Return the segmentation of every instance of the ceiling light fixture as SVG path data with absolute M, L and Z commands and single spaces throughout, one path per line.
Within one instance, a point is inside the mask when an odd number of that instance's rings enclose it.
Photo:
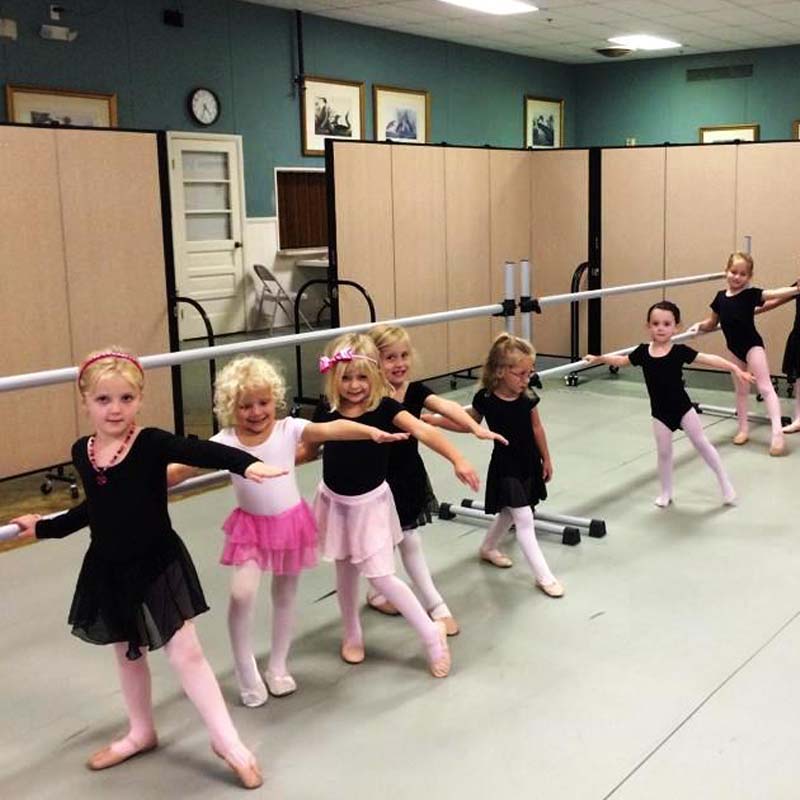
M 535 5 L 519 0 L 439 0 L 442 2 L 472 10 L 497 15 L 508 15 L 533 12 L 539 10 Z
M 661 50 L 681 47 L 681 44 L 664 38 L 643 34 L 629 35 L 619 36 L 608 39 L 611 43 L 635 50 Z

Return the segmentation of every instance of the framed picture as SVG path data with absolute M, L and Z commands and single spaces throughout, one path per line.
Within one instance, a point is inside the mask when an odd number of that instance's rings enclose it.
M 56 126 L 74 126 L 108 128 L 117 126 L 117 106 L 116 95 L 92 92 L 13 85 L 7 84 L 6 89 L 6 104 L 7 118 L 9 122 Z
M 526 95 L 524 99 L 524 146 L 530 148 L 557 148 L 563 146 L 563 129 L 564 101 L 560 99 L 537 97 Z
M 417 90 L 388 86 L 373 85 L 373 96 L 374 135 L 376 140 L 386 140 L 404 142 L 427 143 L 430 138 L 430 93 L 425 90 Z
M 301 103 L 301 119 L 303 156 L 324 155 L 324 140 L 330 138 L 358 140 L 364 138 L 364 121 L 365 87 L 363 82 L 344 81 L 318 77 L 306 76 L 304 82 L 304 90 Z
M 792 126 L 792 138 L 796 140 L 800 139 L 800 120 L 794 120 Z
M 701 143 L 719 143 L 739 141 L 746 142 L 754 142 L 759 140 L 760 128 L 759 124 L 743 124 L 739 125 L 706 126 L 699 129 L 699 139 Z

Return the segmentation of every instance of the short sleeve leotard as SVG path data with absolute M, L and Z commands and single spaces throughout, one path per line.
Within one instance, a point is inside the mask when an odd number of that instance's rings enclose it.
M 697 355 L 697 350 L 682 344 L 673 344 L 668 353 L 659 357 L 652 356 L 649 351 L 649 345 L 642 343 L 628 355 L 631 364 L 642 368 L 650 400 L 652 417 L 663 423 L 669 430 L 674 431 L 680 428 L 682 418 L 692 407 L 692 403 L 684 388 L 682 370 L 684 365 L 692 363 Z
M 521 395 L 514 400 L 504 400 L 482 389 L 473 398 L 472 407 L 485 419 L 490 430 L 500 434 L 508 440 L 508 446 L 495 441 L 487 475 L 484 506 L 487 513 L 496 513 L 507 507 L 517 508 L 529 505 L 534 506 L 548 496 L 543 476 L 542 457 L 533 435 L 531 413 L 540 401 L 535 393 Z
M 728 296 L 725 290 L 719 291 L 710 305 L 711 309 L 718 315 L 727 346 L 731 353 L 744 362 L 750 349 L 756 346 L 764 347 L 763 340 L 756 329 L 754 321 L 755 308 L 764 305 L 763 290 L 758 288 L 751 287 L 742 290 L 733 296 Z
M 389 445 L 389 470 L 387 479 L 393 494 L 401 525 L 404 530 L 413 530 L 419 526 L 430 522 L 438 506 L 422 459 L 419 453 L 419 442 L 411 436 L 408 440 Z M 434 393 L 428 386 L 421 382 L 413 382 L 408 385 L 402 404 L 404 408 L 415 417 L 420 418 L 424 407 L 425 400 Z
M 82 437 L 72 446 L 72 459 L 80 475 L 87 499 L 63 515 L 36 523 L 36 538 L 62 538 L 89 525 L 91 540 L 80 571 L 68 619 L 74 635 L 92 644 L 128 642 L 128 659 L 141 657 L 140 647 L 155 649 L 163 646 L 186 621 L 208 609 L 196 571 L 184 544 L 172 527 L 167 508 L 166 466 L 171 462 L 226 469 L 241 475 L 257 457 L 216 443 L 183 438 L 153 427 L 140 430 L 123 460 L 105 470 L 106 482 L 100 486 L 88 457 L 88 437 Z

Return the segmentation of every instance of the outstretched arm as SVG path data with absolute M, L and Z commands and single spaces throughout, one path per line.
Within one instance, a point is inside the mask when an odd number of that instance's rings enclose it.
M 789 300 L 800 294 L 800 289 L 797 285 L 793 285 L 771 289 L 766 289 L 762 291 L 762 298 L 767 301 L 774 300 Z
M 477 491 L 479 484 L 479 479 L 475 470 L 470 463 L 466 461 L 454 445 L 442 434 L 435 428 L 416 418 L 409 412 L 404 410 L 395 415 L 392 423 L 397 427 L 408 432 L 424 444 L 451 462 L 455 473 L 459 480 L 469 486 L 473 491 Z
M 719 323 L 719 315 L 715 312 L 713 310 L 708 318 L 692 325 L 687 328 L 687 333 L 695 335 L 701 332 L 711 332 L 715 330 Z
M 754 312 L 756 315 L 768 312 L 788 303 L 795 299 L 793 296 L 786 296 L 779 299 L 772 299 L 765 301 L 763 305 L 756 308 Z
M 409 433 L 389 433 L 373 426 L 369 426 L 349 420 L 342 419 L 323 423 L 310 423 L 304 427 L 301 436 L 301 444 L 317 445 L 329 440 L 371 440 L 377 443 L 387 443 L 405 440 L 409 437 Z
M 423 421 L 435 427 L 444 429 L 459 433 L 468 433 L 472 430 L 467 426 L 453 420 L 439 413 L 435 414 L 423 414 Z M 471 407 L 463 410 L 475 423 L 480 423 L 482 419 L 481 415 Z
M 698 353 L 693 363 L 731 372 L 737 380 L 744 384 L 755 383 L 756 381 L 755 377 L 748 372 L 742 369 L 737 365 L 729 360 L 717 355 L 702 353 Z
M 591 364 L 606 364 L 610 366 L 621 367 L 629 366 L 631 362 L 627 355 L 621 355 L 607 354 L 605 355 L 584 355 L 584 360 Z
M 436 412 L 443 418 L 453 423 L 454 427 L 448 429 L 460 432 L 470 432 L 479 439 L 496 440 L 507 446 L 507 440 L 499 434 L 495 433 L 480 425 L 476 417 L 478 413 L 471 409 L 469 413 L 460 405 L 454 401 L 443 398 L 436 395 L 429 395 L 426 399 L 424 404 L 426 408 Z M 425 422 L 431 422 L 427 418 Z M 436 427 L 446 427 L 440 425 Z
M 553 468 L 548 446 L 545 432 L 537 408 L 531 410 L 531 420 L 534 438 L 542 457 L 542 462 L 543 477 L 546 483 L 551 479 L 553 472 Z
M 166 472 L 167 486 L 170 488 L 188 479 L 201 474 L 202 470 L 198 468 L 182 464 L 173 463 L 168 465 Z

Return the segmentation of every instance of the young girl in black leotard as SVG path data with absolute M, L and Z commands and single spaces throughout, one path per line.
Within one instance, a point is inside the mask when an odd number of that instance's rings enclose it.
M 394 445 L 389 449 L 389 467 L 387 480 L 392 492 L 403 532 L 403 537 L 398 546 L 405 569 L 431 618 L 444 620 L 448 635 L 457 635 L 459 626 L 435 585 L 424 555 L 421 538 L 416 529 L 430 521 L 438 508 L 415 437 Z M 444 416 L 471 432 L 478 438 L 505 441 L 502 437 L 477 424 L 458 403 L 438 396 L 423 382 L 408 380 L 413 364 L 412 346 L 407 332 L 401 327 L 380 324 L 367 332 L 379 350 L 381 370 L 393 391 L 393 398 L 401 403 L 413 416 L 420 418 L 424 409 Z M 374 591 L 368 591 L 367 601 L 370 606 L 390 615 L 398 613 L 386 599 Z
M 749 286 L 753 273 L 753 260 L 750 254 L 736 251 L 729 257 L 726 269 L 727 289 L 719 291 L 710 305 L 712 312 L 710 317 L 690 327 L 688 332 L 713 331 L 720 323 L 728 347 L 740 368 L 749 370 L 755 377 L 755 381 L 763 398 L 771 421 L 772 431 L 770 455 L 780 456 L 785 454 L 785 446 L 781 423 L 780 405 L 770 377 L 769 367 L 763 341 L 755 328 L 754 319 L 755 310 L 769 300 L 778 300 L 798 294 L 798 288 L 793 286 L 764 290 Z M 747 410 L 750 387 L 735 381 L 738 431 L 733 440 L 734 444 L 744 445 L 749 439 L 749 424 Z
M 628 355 L 587 355 L 584 359 L 590 363 L 603 363 L 618 367 L 631 365 L 640 366 L 643 370 L 650 400 L 654 434 L 656 441 L 661 492 L 654 502 L 658 507 L 667 507 L 672 501 L 672 435 L 675 430 L 682 429 L 718 479 L 725 504 L 734 504 L 735 491 L 726 474 L 718 454 L 706 437 L 698 416 L 684 388 L 682 376 L 683 365 L 693 363 L 730 371 L 736 380 L 748 385 L 753 380 L 752 376 L 733 363 L 719 356 L 701 353 L 683 344 L 673 344 L 671 340 L 680 322 L 680 310 L 671 301 L 661 301 L 650 307 L 647 314 L 647 324 L 651 339 L 650 344 L 641 344 Z
M 166 464 L 173 462 L 226 469 L 256 481 L 285 474 L 286 470 L 269 467 L 254 456 L 220 444 L 183 438 L 155 428 L 140 428 L 135 420 L 142 403 L 143 369 L 136 358 L 116 347 L 89 355 L 79 370 L 78 387 L 95 433 L 77 440 L 72 449 L 72 459 L 82 479 L 86 500 L 66 513 L 47 521 L 32 513 L 15 519 L 25 538 L 61 538 L 89 526 L 91 540 L 79 575 L 69 615 L 73 633 L 88 643 L 113 645 L 130 727 L 127 734 L 94 754 L 87 764 L 93 771 L 109 768 L 157 746 L 150 692 L 150 673 L 145 650 L 163 647 L 186 692 L 205 722 L 214 752 L 228 763 L 246 788 L 255 788 L 263 782 L 255 756 L 242 744 L 228 712 L 216 678 L 204 656 L 192 619 L 208 609 L 198 577 L 186 547 L 172 528 L 167 509 Z

